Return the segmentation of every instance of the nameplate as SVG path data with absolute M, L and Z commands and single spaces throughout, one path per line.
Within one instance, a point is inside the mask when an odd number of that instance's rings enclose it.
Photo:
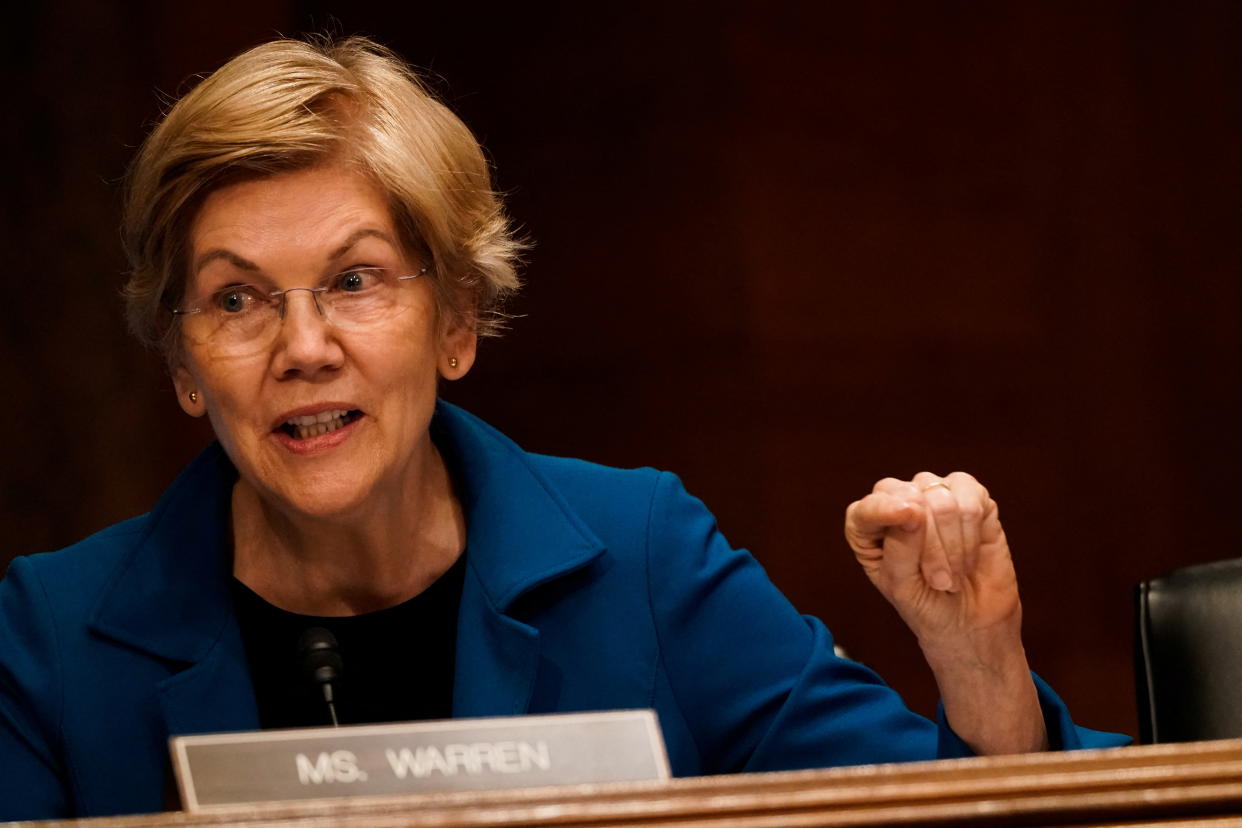
M 186 736 L 170 738 L 170 748 L 184 808 L 190 812 L 217 806 L 260 802 L 563 785 L 597 782 L 669 779 L 668 761 L 655 713 L 650 710 L 619 711 L 438 721 Z

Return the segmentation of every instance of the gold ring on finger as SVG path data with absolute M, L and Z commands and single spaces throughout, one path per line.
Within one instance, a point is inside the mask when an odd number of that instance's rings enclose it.
M 939 480 L 922 487 L 920 491 L 922 492 L 926 492 L 934 488 L 941 487 L 951 491 L 950 487 L 944 480 Z

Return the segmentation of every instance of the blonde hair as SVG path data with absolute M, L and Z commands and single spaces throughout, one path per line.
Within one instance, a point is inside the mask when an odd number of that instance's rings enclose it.
M 522 245 L 513 236 L 499 196 L 492 189 L 488 163 L 469 128 L 429 92 L 416 74 L 395 53 L 363 37 L 336 41 L 279 40 L 260 45 L 230 60 L 177 102 L 143 143 L 126 177 L 123 240 L 132 271 L 124 292 L 129 326 L 139 339 L 174 362 L 179 356 L 179 338 L 169 310 L 181 302 L 186 285 L 189 232 L 195 213 L 208 193 L 242 176 L 266 175 L 340 160 L 372 177 L 389 196 L 393 218 L 409 250 L 431 257 L 431 276 L 442 319 L 469 323 L 481 336 L 496 335 L 504 325 L 503 302 L 521 286 L 515 268 Z

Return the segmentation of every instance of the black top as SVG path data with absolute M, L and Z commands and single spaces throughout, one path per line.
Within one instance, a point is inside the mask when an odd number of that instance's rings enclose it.
M 398 606 L 357 616 L 323 617 L 295 614 L 273 606 L 236 579 L 232 581 L 233 598 L 257 701 L 260 725 L 263 729 L 331 725 L 331 718 L 320 688 L 306 675 L 299 652 L 299 640 L 307 629 L 320 626 L 335 635 L 342 664 L 340 679 L 334 683 L 337 715 L 341 725 L 451 718 L 457 620 L 465 565 L 465 555 L 425 591 Z

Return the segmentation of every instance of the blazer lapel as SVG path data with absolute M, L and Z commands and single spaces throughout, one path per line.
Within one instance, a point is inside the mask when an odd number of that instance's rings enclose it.
M 244 655 L 244 648 L 236 623 L 232 623 L 216 647 L 197 663 L 161 682 L 158 690 L 160 705 L 170 736 L 259 729 L 259 722 L 254 693 Z
M 470 574 L 465 582 L 459 611 L 457 651 L 453 693 L 453 715 L 458 718 L 517 715 L 528 712 L 538 666 L 539 634 L 535 628 L 497 611 L 489 604 L 479 581 Z
M 472 717 L 522 714 L 529 712 L 540 660 L 540 631 L 514 610 L 519 600 L 539 587 L 586 566 L 605 551 L 601 542 L 531 465 L 526 453 L 498 432 L 467 413 L 441 401 L 433 425 L 433 434 L 452 471 L 467 519 L 467 570 L 459 612 L 454 685 L 454 717 Z
M 146 532 L 122 564 L 94 614 L 91 626 L 95 633 L 175 665 L 173 674 L 159 684 L 159 699 L 169 735 L 258 728 L 258 716 L 240 634 L 232 610 L 228 583 L 231 576 L 231 490 L 237 474 L 218 444 L 213 444 L 196 458 L 173 483 L 148 516 Z

